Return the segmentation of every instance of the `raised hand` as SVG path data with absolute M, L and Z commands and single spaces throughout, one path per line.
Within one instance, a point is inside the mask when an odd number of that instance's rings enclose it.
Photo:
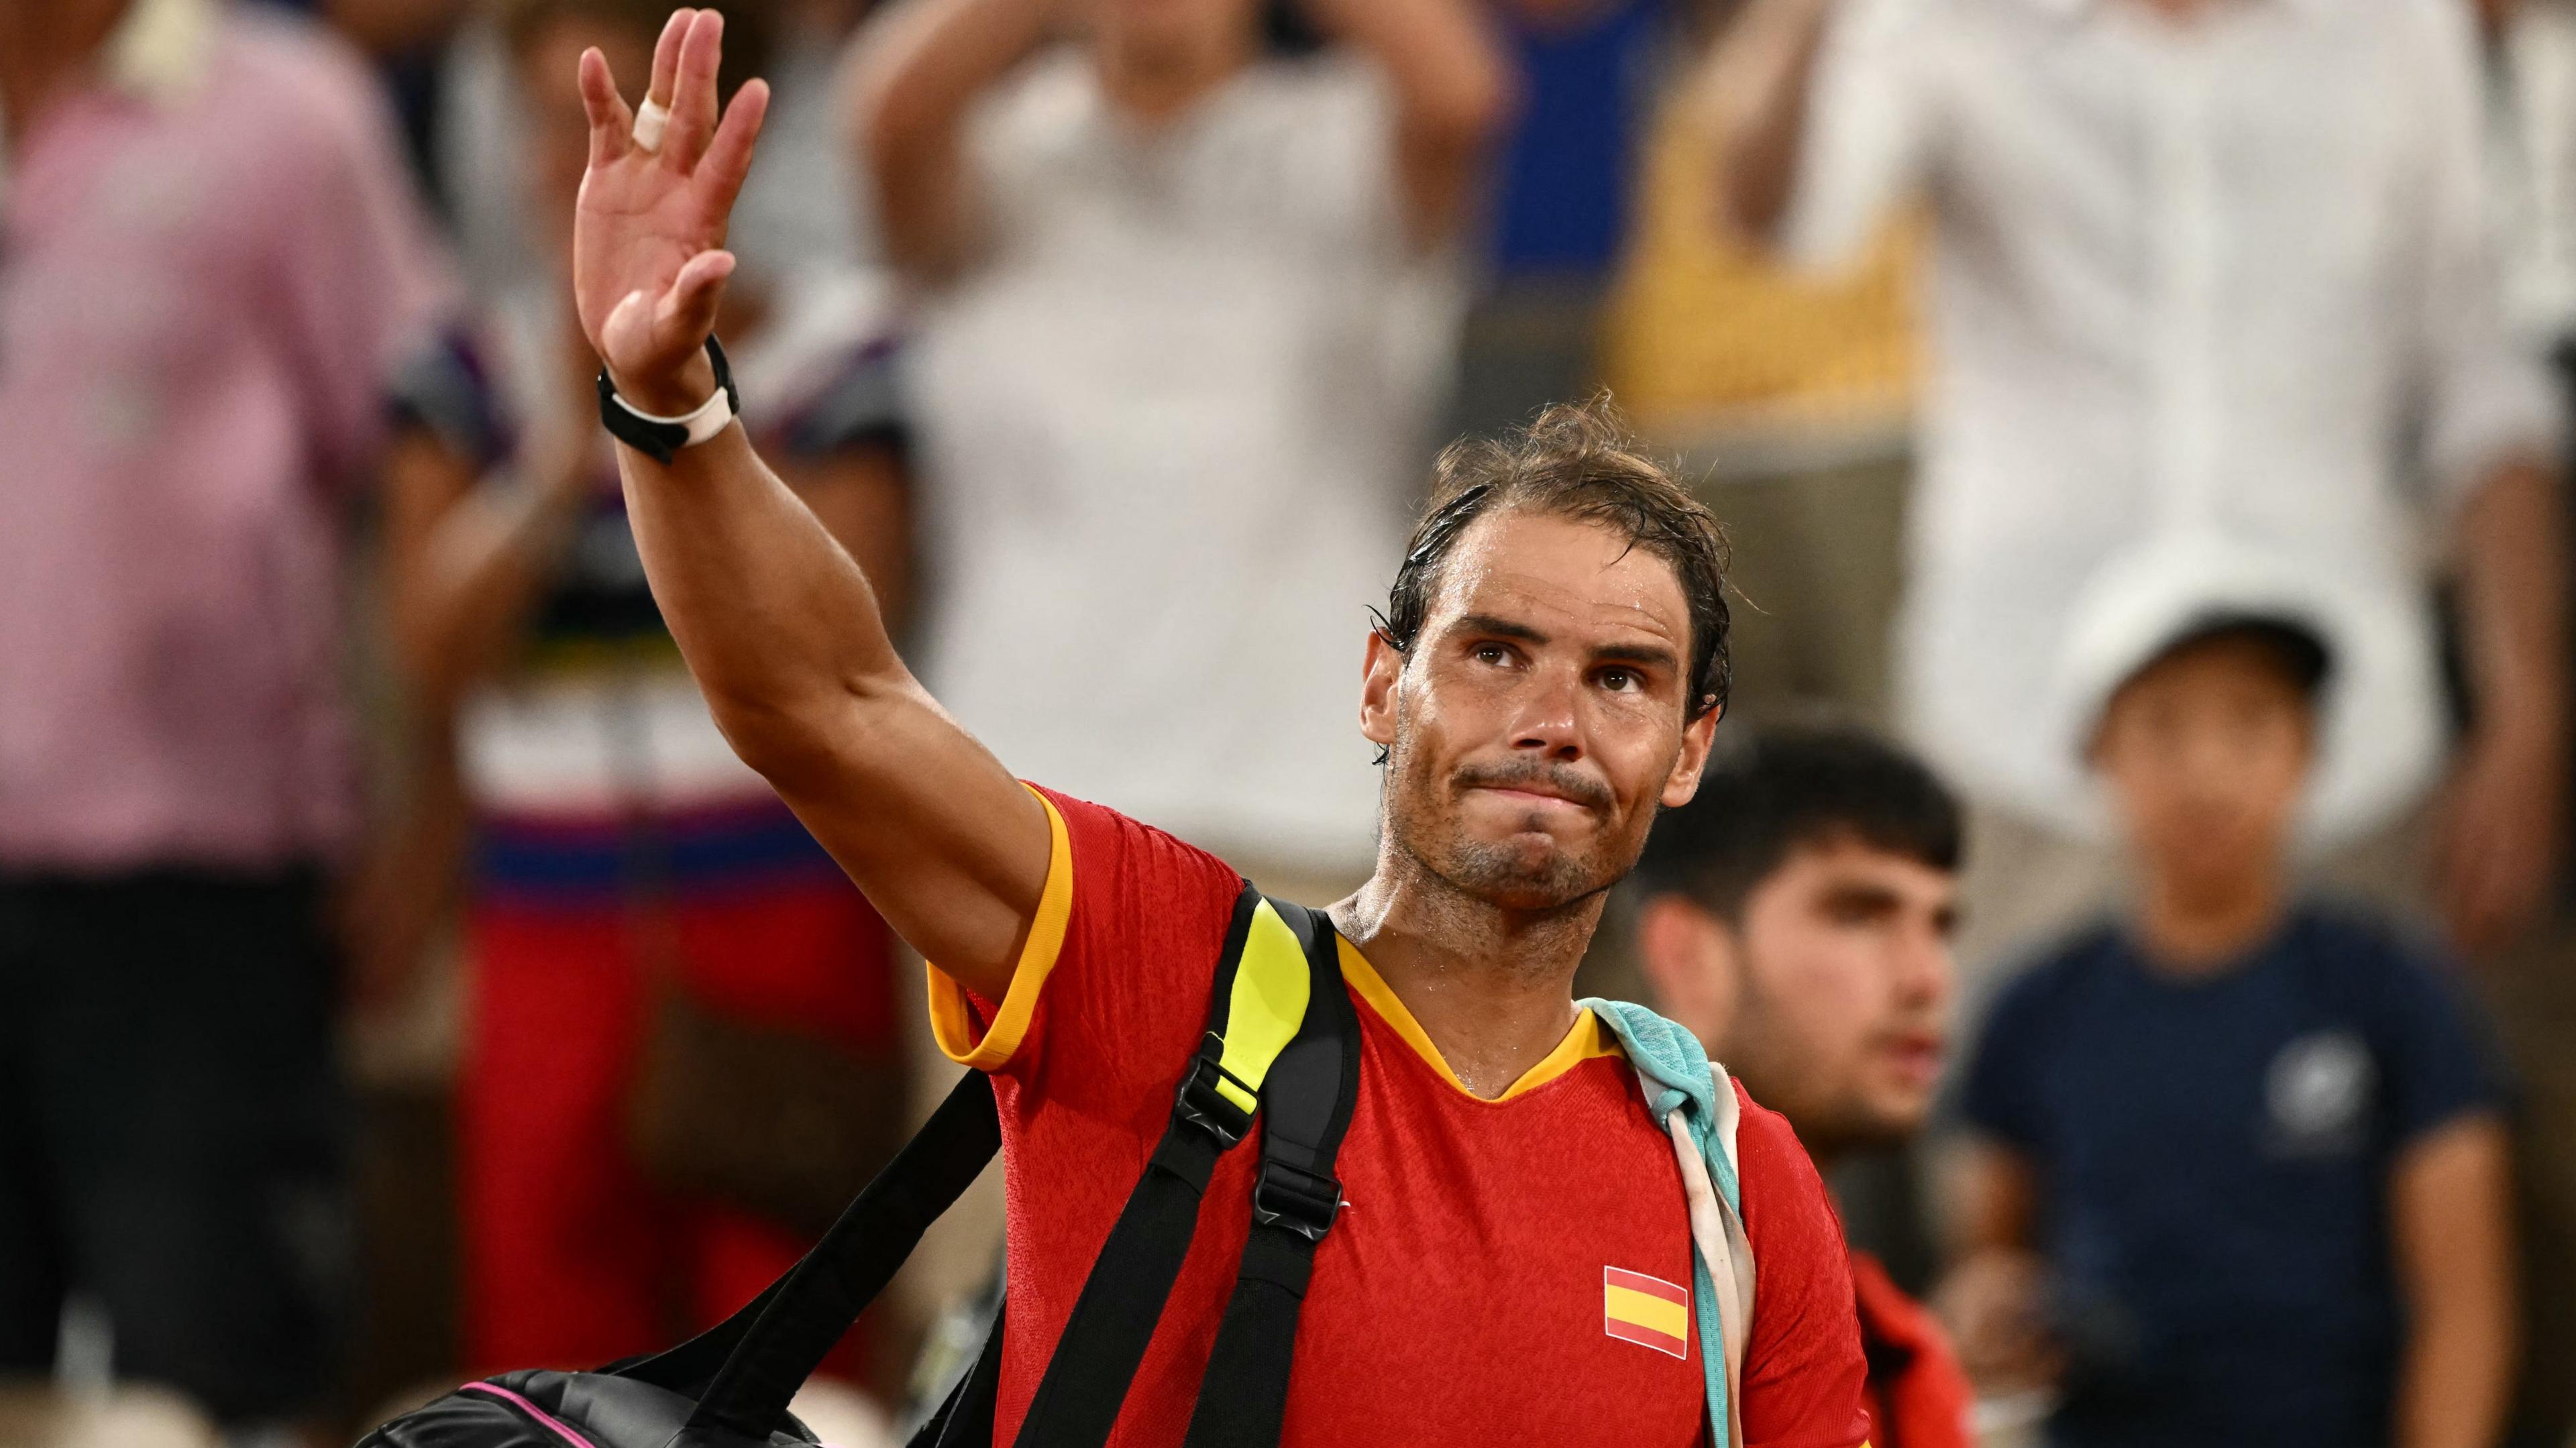
M 712 395 L 714 384 L 702 351 L 735 257 L 723 248 L 729 212 L 744 181 L 769 98 L 764 81 L 746 82 L 719 118 L 717 86 L 723 19 L 717 11 L 684 9 L 674 11 L 656 46 L 646 103 L 667 108 L 669 120 L 655 146 L 638 145 L 634 117 L 596 47 L 581 56 L 579 78 L 589 122 L 589 159 L 577 206 L 574 234 L 573 282 L 581 326 L 624 398 L 644 411 L 666 415 L 685 413 Z

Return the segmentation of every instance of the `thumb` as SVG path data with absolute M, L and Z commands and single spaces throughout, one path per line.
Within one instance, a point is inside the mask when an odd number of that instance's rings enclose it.
M 712 249 L 698 253 L 685 263 L 655 308 L 653 328 L 657 342 L 676 358 L 684 358 L 702 346 L 712 332 L 724 282 L 736 267 L 736 257 L 727 250 Z

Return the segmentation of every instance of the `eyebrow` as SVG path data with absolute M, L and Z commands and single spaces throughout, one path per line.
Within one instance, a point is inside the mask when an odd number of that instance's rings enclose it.
M 1552 641 L 1547 633 L 1526 623 L 1486 614 L 1463 615 L 1454 626 L 1457 631 L 1524 642 L 1542 646 Z M 1668 648 L 1647 644 L 1612 644 L 1593 649 L 1591 656 L 1595 661 L 1628 663 L 1679 671 L 1678 655 Z

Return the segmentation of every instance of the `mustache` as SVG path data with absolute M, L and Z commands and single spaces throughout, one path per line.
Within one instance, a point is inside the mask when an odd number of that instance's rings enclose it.
M 1536 785 L 1585 807 L 1606 811 L 1614 802 L 1606 785 L 1569 767 L 1536 760 L 1515 760 L 1495 764 L 1463 766 L 1452 779 L 1457 789 L 1484 788 L 1518 789 Z

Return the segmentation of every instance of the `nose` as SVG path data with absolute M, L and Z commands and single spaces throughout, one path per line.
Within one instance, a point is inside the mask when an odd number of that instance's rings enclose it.
M 1901 1000 L 1910 1005 L 1938 1010 L 1945 1005 L 1955 976 L 1950 940 L 1938 924 L 1930 920 L 1911 921 L 1901 933 L 1896 954 L 1897 989 Z
M 1562 763 L 1576 762 L 1584 756 L 1578 713 L 1581 683 L 1569 670 L 1548 668 L 1531 671 L 1528 684 L 1519 693 L 1512 731 L 1514 750 Z

